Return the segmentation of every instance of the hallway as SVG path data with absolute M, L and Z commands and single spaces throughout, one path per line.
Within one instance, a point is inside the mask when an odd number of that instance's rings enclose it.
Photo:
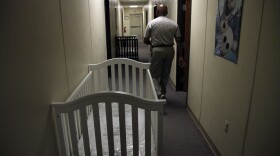
M 116 35 L 130 35 L 130 14 L 136 9 L 136 13 L 143 15 L 143 31 L 147 22 L 154 18 L 154 5 L 160 2 L 165 2 L 169 8 L 168 18 L 178 22 L 185 20 L 178 16 L 178 8 L 184 8 L 178 1 L 170 0 L 142 0 L 148 2 L 137 9 L 120 3 L 127 0 L 68 0 L 38 1 L 31 0 L 21 1 L 13 1 L 5 0 L 0 2 L 1 14 L 0 38 L 1 44 L 0 48 L 1 76 L 0 84 L 1 88 L 1 143 L 2 147 L 1 155 L 14 156 L 26 155 L 31 156 L 55 156 L 59 155 L 56 132 L 52 110 L 50 104 L 55 101 L 64 101 L 75 89 L 88 73 L 88 64 L 96 64 L 109 59 L 107 51 L 114 56 L 115 48 L 114 44 Z M 210 1 L 199 0 L 191 2 L 190 45 L 188 92 L 188 98 L 181 92 L 175 92 L 173 85 L 169 84 L 168 88 L 166 112 L 164 119 L 164 150 L 165 156 L 172 156 L 213 155 L 206 142 L 185 108 L 186 101 L 191 112 L 214 145 L 217 152 L 224 156 L 249 156 L 280 155 L 280 132 L 280 98 L 280 52 L 280 15 L 280 1 L 276 0 L 242 1 L 241 16 L 242 14 L 240 37 L 238 44 L 238 63 L 233 63 L 215 54 L 215 37 L 217 25 L 217 14 L 218 2 L 226 0 Z M 139 52 L 140 61 L 148 62 L 150 56 L 149 49 L 143 45 L 138 46 L 146 50 Z M 174 69 L 170 75 L 172 82 L 176 82 Z M 109 14 L 112 18 L 106 20 Z M 108 29 L 112 34 L 107 33 Z
M 164 116 L 163 127 L 164 127 L 163 134 L 163 147 L 165 156 L 214 156 L 214 154 L 211 150 L 206 141 L 197 127 L 195 123 L 191 117 L 186 110 L 186 92 L 177 92 L 169 81 L 167 88 L 167 92 L 166 96 L 167 100 L 167 104 L 165 108 L 166 115 Z M 149 46 L 145 45 L 141 39 L 139 39 L 139 62 L 149 62 L 150 57 L 150 53 Z

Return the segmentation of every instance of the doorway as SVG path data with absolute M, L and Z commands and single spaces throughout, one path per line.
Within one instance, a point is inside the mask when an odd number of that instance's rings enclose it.
M 178 20 L 178 24 L 180 28 L 182 37 L 182 41 L 184 46 L 184 52 L 183 56 L 186 63 L 184 68 L 179 68 L 181 67 L 177 66 L 176 77 L 176 90 L 179 91 L 183 91 L 187 92 L 188 91 L 188 87 L 189 67 L 189 62 L 190 42 L 190 34 L 191 30 L 190 26 L 191 20 L 191 0 L 179 0 L 178 3 Z
M 142 38 L 142 14 L 130 14 L 130 35 L 133 36 L 137 36 L 139 39 Z

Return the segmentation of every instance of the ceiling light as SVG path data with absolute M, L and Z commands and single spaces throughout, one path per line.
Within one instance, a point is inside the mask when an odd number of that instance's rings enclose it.
M 137 8 L 139 6 L 135 5 L 131 5 L 130 8 Z

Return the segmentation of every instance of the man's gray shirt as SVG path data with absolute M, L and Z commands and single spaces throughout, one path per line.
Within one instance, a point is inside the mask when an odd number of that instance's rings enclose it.
M 146 31 L 144 38 L 151 38 L 151 45 L 154 46 L 160 46 L 173 45 L 174 43 L 174 38 L 181 37 L 180 31 L 178 25 L 173 21 L 164 16 L 160 16 L 155 19 L 151 21 L 147 24 Z

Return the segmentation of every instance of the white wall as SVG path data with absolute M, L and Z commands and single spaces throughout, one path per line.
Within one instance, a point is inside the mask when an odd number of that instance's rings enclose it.
M 99 60 L 106 58 L 105 46 L 93 47 L 93 52 L 90 45 L 98 44 L 104 44 L 105 41 L 103 37 L 105 35 L 103 9 L 98 5 L 91 5 L 93 16 L 100 16 L 101 21 L 94 23 L 94 18 L 90 23 L 89 8 L 89 3 L 95 2 L 94 0 L 90 1 L 84 0 L 78 2 L 71 0 L 66 2 L 65 0 L 51 0 L 46 3 L 41 1 L 29 0 L 16 3 L 12 1 L 4 0 L 0 2 L 1 17 L 0 24 L 0 60 L 1 64 L 0 69 L 1 74 L 0 83 L 1 87 L 0 91 L 1 99 L 0 120 L 2 125 L 0 129 L 1 145 L 1 155 L 53 156 L 58 155 L 58 153 L 50 104 L 53 101 L 61 101 L 65 100 L 87 72 L 87 64 Z M 91 35 L 98 31 L 101 31 L 95 37 L 91 39 Z M 95 25 L 89 25 L 92 21 Z M 95 12 L 98 8 L 100 12 Z
M 253 88 L 258 87 L 267 83 L 260 80 L 258 86 L 254 85 L 255 74 L 255 70 L 258 71 L 257 61 L 260 57 L 258 48 L 261 41 L 260 34 L 262 20 L 262 14 L 263 0 L 246 0 L 243 4 L 243 10 L 240 42 L 238 63 L 234 64 L 220 57 L 214 55 L 215 21 L 218 1 L 214 0 L 200 1 L 192 1 L 191 33 L 190 58 L 189 90 L 188 105 L 222 155 L 231 156 L 235 156 L 242 155 L 245 138 L 250 107 L 252 102 L 252 106 L 254 106 L 254 97 L 252 100 L 252 94 Z M 252 137 L 247 139 L 249 152 L 244 153 L 254 153 L 261 156 L 261 153 L 249 151 L 256 150 L 256 146 L 251 144 L 254 138 L 259 138 L 259 135 L 271 136 L 264 132 L 276 132 L 276 130 L 263 130 L 262 126 L 277 127 L 279 132 L 279 124 L 274 126 L 266 124 L 264 120 L 261 124 L 257 124 L 261 130 L 250 129 L 252 132 L 248 131 L 247 135 Z M 264 106 L 266 103 L 262 101 L 263 97 L 259 95 L 255 103 L 255 114 L 251 114 L 249 124 L 253 121 L 257 122 L 258 118 L 265 119 L 272 119 L 272 117 L 276 117 L 275 113 L 258 112 L 259 105 Z M 274 49 L 273 55 L 266 54 L 267 60 L 280 55 L 275 52 L 280 49 Z M 275 104 L 280 102 L 276 98 L 272 98 L 270 103 L 273 109 L 277 108 Z M 267 80 L 273 80 L 268 87 L 269 89 L 279 78 L 279 71 L 276 78 L 270 78 Z M 279 63 L 273 62 L 272 64 L 277 66 L 275 70 L 269 70 L 271 75 L 279 70 Z M 226 119 L 229 123 L 229 130 L 227 134 L 224 130 Z M 266 75 L 265 71 L 269 64 L 267 64 L 262 71 L 260 68 L 260 75 Z M 265 37 L 266 42 L 264 51 L 269 48 L 270 42 Z M 272 88 L 271 94 L 275 92 L 279 97 L 279 89 Z M 269 142 L 271 139 L 267 140 L 263 139 L 258 141 L 261 147 L 263 141 Z M 255 92 L 261 91 L 261 93 L 266 93 L 259 88 Z M 278 22 L 274 27 L 280 26 Z M 273 7 L 269 6 L 268 10 Z

